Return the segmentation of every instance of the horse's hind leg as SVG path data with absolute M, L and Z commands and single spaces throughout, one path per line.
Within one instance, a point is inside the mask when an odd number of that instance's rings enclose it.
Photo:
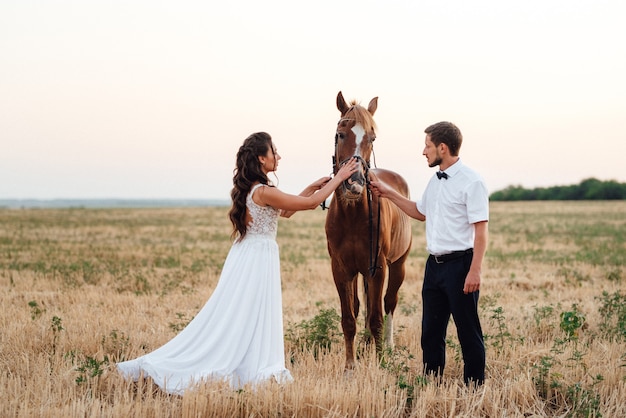
M 389 266 L 389 276 L 387 288 L 384 299 L 385 320 L 384 327 L 384 340 L 386 345 L 391 348 L 394 348 L 393 327 L 393 316 L 398 300 L 398 292 L 404 280 L 405 274 L 405 262 L 409 252 L 408 251 L 400 258 Z

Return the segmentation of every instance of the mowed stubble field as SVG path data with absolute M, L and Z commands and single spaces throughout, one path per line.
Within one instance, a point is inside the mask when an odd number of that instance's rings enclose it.
M 344 355 L 338 320 L 339 304 L 331 274 L 323 227 L 326 213 L 318 209 L 280 220 L 278 238 L 281 249 L 283 305 L 288 365 L 296 381 L 283 387 L 275 384 L 235 392 L 217 383 L 208 383 L 181 397 L 167 396 L 148 381 L 135 384 L 123 380 L 114 370 L 114 362 L 141 356 L 171 339 L 200 309 L 211 294 L 230 246 L 230 228 L 225 207 L 166 209 L 0 209 L 0 328 L 0 416 L 105 417 L 295 416 L 300 417 L 431 417 L 626 416 L 626 201 L 611 202 L 495 202 L 491 203 L 490 242 L 483 274 L 480 311 L 487 345 L 487 382 L 480 390 L 467 390 L 462 383 L 462 364 L 453 322 L 449 325 L 446 376 L 438 385 L 421 377 L 420 323 L 422 274 L 426 255 L 423 224 L 413 221 L 413 246 L 394 321 L 396 347 L 379 360 L 360 333 L 357 369 L 346 375 L 343 369 Z M 314 340 L 328 345 L 328 350 L 314 345 Z

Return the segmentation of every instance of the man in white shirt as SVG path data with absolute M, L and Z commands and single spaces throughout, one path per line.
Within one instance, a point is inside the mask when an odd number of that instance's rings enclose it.
M 478 315 L 478 304 L 482 264 L 487 247 L 489 210 L 488 191 L 480 175 L 462 163 L 459 154 L 462 138 L 460 130 L 451 122 L 440 122 L 426 128 L 425 146 L 423 153 L 430 167 L 439 166 L 439 171 L 429 181 L 421 200 L 414 202 L 404 197 L 385 184 L 375 179 L 371 181 L 371 189 L 380 197 L 388 198 L 411 217 L 426 222 L 427 249 L 430 254 L 426 263 L 422 292 L 423 310 L 421 343 L 425 373 L 442 376 L 445 365 L 446 333 L 450 315 L 454 320 L 464 360 L 464 380 L 466 384 L 482 385 L 485 377 L 485 349 L 483 335 Z

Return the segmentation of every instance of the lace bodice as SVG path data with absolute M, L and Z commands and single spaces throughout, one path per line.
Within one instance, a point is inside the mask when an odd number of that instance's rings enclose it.
M 247 234 L 258 235 L 267 235 L 275 238 L 277 233 L 278 218 L 280 211 L 271 207 L 265 206 L 267 207 L 260 206 L 253 201 L 252 197 L 257 188 L 262 187 L 269 187 L 262 184 L 258 184 L 252 188 L 246 199 L 246 205 L 253 221 L 248 226 Z

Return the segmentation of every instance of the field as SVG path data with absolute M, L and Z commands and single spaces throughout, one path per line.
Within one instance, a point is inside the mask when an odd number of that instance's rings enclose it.
M 541 417 L 545 416 L 622 417 L 626 415 L 626 201 L 606 202 L 496 202 L 491 204 L 490 242 L 483 273 L 480 312 L 487 348 L 487 381 L 480 390 L 468 390 L 462 383 L 462 362 L 453 322 L 449 325 L 446 375 L 439 384 L 421 377 L 420 323 L 422 274 L 426 255 L 423 223 L 413 222 L 414 244 L 394 321 L 396 346 L 379 360 L 360 332 L 357 370 L 345 375 L 343 345 L 338 318 L 339 305 L 330 270 L 323 225 L 325 213 L 319 209 L 280 220 L 278 239 L 281 249 L 286 356 L 295 381 L 283 387 L 272 383 L 255 390 L 234 391 L 211 382 L 181 397 L 165 395 L 148 381 L 136 384 L 124 381 L 114 369 L 114 362 L 137 357 L 165 343 L 189 322 L 211 294 L 230 244 L 227 208 L 99 209 L 0 209 L 0 328 L 0 417 L 205 417 L 278 417 Z

